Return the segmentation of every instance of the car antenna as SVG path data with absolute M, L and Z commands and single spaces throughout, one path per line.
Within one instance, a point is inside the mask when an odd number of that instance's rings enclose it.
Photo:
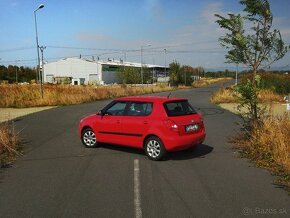
M 168 98 L 169 98 L 172 92 L 170 92 L 167 97 Z

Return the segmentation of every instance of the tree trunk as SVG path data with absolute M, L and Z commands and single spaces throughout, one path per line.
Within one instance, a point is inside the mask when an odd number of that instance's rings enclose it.
M 252 84 L 255 89 L 256 89 L 256 74 L 257 72 L 256 67 L 253 67 L 253 71 Z
M 252 100 L 253 112 L 252 116 L 255 121 L 258 119 L 257 104 L 257 86 L 256 77 L 257 71 L 255 66 L 253 69 L 253 70 L 252 87 L 253 85 L 253 96 Z

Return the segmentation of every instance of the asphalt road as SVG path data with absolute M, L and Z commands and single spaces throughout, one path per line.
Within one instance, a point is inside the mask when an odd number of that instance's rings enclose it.
M 206 141 L 194 151 L 186 151 L 170 154 L 165 161 L 155 162 L 148 160 L 142 151 L 108 145 L 94 149 L 87 149 L 82 146 L 77 134 L 78 123 L 82 117 L 93 113 L 102 108 L 109 101 L 102 101 L 93 103 L 56 108 L 26 116 L 15 121 L 17 129 L 21 130 L 21 135 L 26 141 L 26 154 L 18 160 L 12 168 L 5 169 L 0 171 L 0 217 L 139 217 L 233 217 L 256 216 L 271 217 L 290 216 L 290 199 L 287 193 L 278 186 L 273 184 L 273 177 L 265 170 L 254 167 L 248 160 L 237 158 L 228 141 L 228 137 L 235 134 L 239 129 L 235 122 L 240 122 L 237 116 L 210 103 L 208 97 L 221 85 L 214 85 L 204 88 L 175 91 L 171 96 L 180 97 L 186 97 L 204 116 L 207 134 Z M 162 93 L 158 95 L 166 95 L 169 93 Z

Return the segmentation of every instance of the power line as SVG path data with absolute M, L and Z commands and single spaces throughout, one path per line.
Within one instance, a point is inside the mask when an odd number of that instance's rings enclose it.
M 33 46 L 29 46 L 31 47 L 21 47 L 17 48 L 5 49 L 0 50 L 1 53 L 6 52 L 10 52 L 17 51 L 26 50 L 35 49 L 35 47 Z
M 139 51 L 135 49 L 113 49 L 97 48 L 93 48 L 83 47 L 79 47 L 63 46 L 55 46 L 49 45 L 45 47 L 49 48 L 62 49 L 80 50 L 93 50 L 108 51 L 118 51 L 122 52 L 127 51 L 125 52 L 135 51 Z

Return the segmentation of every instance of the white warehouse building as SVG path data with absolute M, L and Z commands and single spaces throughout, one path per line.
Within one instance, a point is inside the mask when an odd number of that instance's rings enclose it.
M 44 64 L 43 75 L 43 79 L 44 83 L 70 83 L 74 85 L 89 84 L 108 84 L 117 83 L 116 69 L 123 67 L 132 67 L 141 68 L 141 63 L 136 63 L 119 61 L 111 60 L 106 61 L 100 60 L 89 60 L 78 58 L 67 58 L 58 61 Z M 164 66 L 145 64 L 142 66 L 149 68 L 155 77 L 161 74 L 165 71 Z

